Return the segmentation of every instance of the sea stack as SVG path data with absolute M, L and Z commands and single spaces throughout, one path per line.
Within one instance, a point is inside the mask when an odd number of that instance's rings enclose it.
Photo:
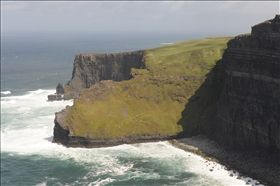
M 51 95 L 48 95 L 48 101 L 61 101 L 64 97 L 64 89 L 62 84 L 60 83 L 59 82 L 56 88 L 56 93 Z

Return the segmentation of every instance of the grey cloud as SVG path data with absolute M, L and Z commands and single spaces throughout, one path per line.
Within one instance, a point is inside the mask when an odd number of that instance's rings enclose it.
M 107 2 L 79 1 L 59 2 L 50 1 L 48 2 L 30 2 L 2 2 L 2 30 L 7 31 L 19 30 L 26 31 L 98 31 L 103 31 L 134 32 L 138 31 L 169 32 L 188 32 L 221 33 L 235 34 L 250 31 L 250 26 L 267 19 L 273 18 L 276 13 L 279 13 L 279 2 L 191 2 L 187 1 L 175 2 L 164 2 L 156 1 L 148 2 L 144 1 L 134 2 Z

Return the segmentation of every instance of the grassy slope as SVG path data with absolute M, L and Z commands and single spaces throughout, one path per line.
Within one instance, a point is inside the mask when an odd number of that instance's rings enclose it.
M 79 99 L 75 100 L 74 105 L 67 117 L 64 125 L 69 127 L 70 132 L 78 136 L 83 136 L 93 138 L 112 138 L 142 134 L 158 134 L 175 135 L 183 130 L 182 126 L 177 124 L 181 117 L 181 113 L 190 98 L 200 86 L 204 82 L 206 74 L 215 66 L 216 62 L 220 59 L 230 37 L 219 37 L 217 38 L 208 38 L 197 40 L 180 42 L 174 44 L 147 50 L 145 54 L 147 69 L 132 69 L 132 74 L 136 77 L 128 81 L 117 82 L 109 81 L 103 81 L 83 91 Z

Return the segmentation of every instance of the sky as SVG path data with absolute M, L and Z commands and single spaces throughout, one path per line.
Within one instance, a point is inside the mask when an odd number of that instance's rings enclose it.
M 273 1 L 267 2 L 263 1 L 249 1 L 245 2 L 231 1 L 170 1 L 135 1 L 131 2 L 127 1 L 1 1 L 1 33 L 18 32 L 98 32 L 141 33 L 191 33 L 189 34 L 200 33 L 206 35 L 234 35 L 251 32 L 251 26 L 267 20 L 274 18 L 275 14 L 279 14 L 280 5 L 279 1 Z

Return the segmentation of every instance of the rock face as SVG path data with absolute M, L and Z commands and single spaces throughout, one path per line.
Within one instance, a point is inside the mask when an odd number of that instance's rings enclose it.
M 205 133 L 219 142 L 229 146 L 241 148 L 260 147 L 280 150 L 280 15 L 276 15 L 274 19 L 266 21 L 257 25 L 253 26 L 251 34 L 246 34 L 240 35 L 230 40 L 221 60 L 209 74 L 203 85 L 197 90 L 195 95 L 190 100 L 182 113 L 182 118 L 179 122 L 184 126 L 184 130 L 187 136 Z M 192 113 L 194 107 L 203 108 L 198 112 Z
M 143 52 L 115 54 L 113 58 L 111 54 L 103 54 L 98 63 L 90 61 L 100 55 L 89 54 L 83 55 L 77 55 L 75 62 L 75 68 L 72 79 L 65 88 L 65 94 L 67 94 L 69 86 L 73 86 L 73 93 L 78 94 L 75 89 L 74 85 L 81 89 L 78 99 L 75 99 L 72 107 L 56 114 L 54 133 L 54 142 L 62 144 L 69 147 L 94 147 L 111 146 L 126 143 L 132 143 L 164 140 L 179 137 L 182 131 L 182 126 L 176 122 L 181 118 L 180 114 L 188 100 L 194 93 L 197 88 L 204 82 L 205 76 L 222 56 L 224 50 L 228 41 L 232 37 L 221 37 L 217 38 L 207 38 L 194 41 L 188 41 L 182 42 L 172 45 L 145 50 L 145 57 Z M 113 75 L 117 80 L 129 78 L 129 81 L 121 81 L 103 80 L 90 86 L 91 82 L 97 81 L 98 74 L 102 68 L 108 69 L 108 77 L 106 71 L 102 72 L 105 78 L 112 78 L 112 61 L 105 60 L 116 60 L 118 55 L 123 59 L 137 58 L 133 69 L 126 67 L 119 68 L 120 72 L 114 71 Z M 144 60 L 147 66 L 145 69 L 139 69 L 145 67 Z M 89 59 L 85 58 L 89 55 Z M 134 68 L 138 65 L 138 69 Z M 104 66 L 106 63 L 108 67 Z
M 182 113 L 182 119 L 178 122 L 183 128 L 184 134 L 193 135 L 201 133 L 206 133 L 217 141 L 226 145 L 243 148 L 260 147 L 275 149 L 280 151 L 280 16 L 276 15 L 275 19 L 269 20 L 252 27 L 252 33 L 238 36 L 228 42 L 228 46 L 223 55 L 223 58 L 217 64 L 208 74 L 204 84 L 200 87 L 190 99 Z M 131 73 L 131 68 L 145 68 L 144 55 L 144 51 L 139 51 L 135 52 L 114 54 L 83 54 L 77 55 L 74 64 L 73 77 L 64 88 L 66 98 L 76 98 L 82 89 L 87 88 L 102 80 L 110 79 L 117 81 L 130 79 L 132 75 L 137 79 L 143 72 L 136 73 Z M 82 145 L 88 141 L 85 136 L 78 138 L 71 134 L 69 129 L 61 127 L 63 122 L 58 118 L 64 118 L 58 114 L 55 121 L 54 142 L 60 142 L 72 140 L 73 146 L 77 145 L 92 147 L 93 141 L 87 145 Z M 115 144 L 123 143 L 135 140 L 123 138 L 115 139 Z M 107 142 L 96 139 L 101 144 L 106 145 Z M 156 136 L 148 136 L 150 141 Z M 146 69 L 145 73 L 151 73 L 151 70 Z M 163 136 L 162 139 L 167 139 L 171 137 Z M 147 136 L 139 139 L 146 140 Z M 96 91 L 92 95 L 96 97 Z M 64 138 L 65 135 L 69 137 L 68 139 Z M 124 88 L 121 90 L 125 91 L 128 89 Z M 100 91 L 106 91 L 101 88 Z M 153 78 L 149 78 L 149 82 Z
M 144 51 L 136 51 L 134 52 L 129 52 L 109 54 L 80 54 L 76 55 L 74 62 L 74 66 L 71 80 L 65 85 L 64 90 L 65 92 L 64 99 L 68 99 L 77 98 L 79 94 L 84 88 L 88 88 L 95 84 L 95 83 L 99 82 L 103 80 L 111 80 L 118 81 L 127 80 L 131 78 L 131 69 L 134 68 L 140 69 L 145 68 L 145 62 L 143 57 L 144 55 Z
M 59 112 L 55 113 L 55 117 L 54 124 L 55 124 L 54 129 L 54 135 L 53 142 L 57 143 L 66 144 L 67 144 L 68 138 L 67 138 L 69 134 L 69 130 L 67 128 L 63 128 L 59 123 L 61 123 L 65 122 L 65 118 L 71 107 L 69 106 L 65 106 L 67 107 Z
M 64 89 L 62 84 L 60 83 L 59 83 L 56 88 L 56 94 L 58 94 L 63 95 L 64 93 Z
M 64 97 L 64 89 L 62 84 L 60 83 L 59 82 L 56 88 L 56 93 L 54 94 L 48 95 L 48 101 L 59 101 L 63 99 Z
M 224 87 L 217 105 L 217 112 L 214 124 L 212 136 L 219 141 L 228 145 L 240 147 L 261 146 L 267 148 L 271 147 L 280 150 L 280 15 L 276 15 L 275 19 L 269 20 L 252 27 L 251 35 L 241 35 L 236 37 L 228 42 L 228 47 L 224 53 L 222 60 L 225 66 L 226 78 Z
M 74 64 L 73 77 L 64 88 L 67 98 L 77 98 L 82 89 L 88 88 L 100 81 L 109 79 L 117 81 L 126 80 L 133 76 L 136 83 L 120 88 L 107 82 L 103 82 L 83 91 L 78 99 L 74 101 L 82 107 L 68 107 L 64 110 L 56 113 L 53 142 L 60 143 L 70 147 L 102 147 L 122 144 L 164 140 L 179 137 L 184 137 L 203 133 L 222 144 L 233 147 L 233 156 L 246 161 L 244 167 L 242 162 L 238 164 L 230 159 L 225 159 L 233 166 L 244 171 L 244 172 L 268 181 L 273 185 L 280 185 L 279 178 L 274 179 L 279 173 L 279 161 L 277 162 L 280 152 L 280 15 L 276 15 L 274 19 L 253 26 L 251 34 L 240 35 L 229 41 L 222 57 L 204 78 L 204 83 L 197 86 L 191 83 L 198 80 L 193 76 L 187 76 L 177 77 L 172 74 L 171 79 L 165 77 L 167 68 L 161 67 L 163 71 L 148 68 L 144 71 L 131 71 L 131 68 L 145 68 L 144 51 L 116 54 L 83 54 L 77 55 Z M 75 122 L 63 126 L 67 118 L 71 121 L 74 117 L 79 118 L 84 125 L 86 111 L 91 110 L 86 105 L 96 101 L 109 103 L 107 98 L 115 92 L 120 91 L 121 98 L 139 97 L 143 104 L 151 98 L 150 93 L 157 87 L 167 87 L 170 83 L 170 89 L 159 89 L 156 95 L 169 98 L 160 92 L 172 93 L 177 86 L 182 92 L 174 92 L 180 97 L 189 100 L 182 103 L 185 109 L 181 114 L 182 118 L 177 123 L 183 127 L 183 132 L 177 135 L 164 135 L 160 132 L 156 135 L 142 135 L 126 136 L 114 138 L 91 138 L 86 135 L 76 135 L 72 133 Z M 187 88 L 182 90 L 182 83 L 178 79 L 184 79 L 190 93 L 196 87 L 193 96 L 187 96 Z M 119 115 L 127 119 L 132 114 L 127 112 L 126 107 L 121 107 Z M 163 114 L 162 110 L 157 110 L 157 114 L 164 116 L 164 124 L 171 113 Z M 102 118 L 115 115 L 109 109 L 107 114 L 99 114 Z M 141 115 L 137 113 L 132 123 L 136 125 L 136 119 Z M 266 175 L 268 170 L 273 172 L 268 180 Z M 78 114 L 66 115 L 73 110 Z M 255 161 L 260 161 L 259 165 L 253 166 Z M 149 86 L 155 86 L 151 89 L 142 89 Z M 174 109 L 174 105 L 168 104 L 169 108 Z M 158 60 L 157 56 L 150 55 L 149 56 Z M 121 99 L 116 99 L 111 106 Z M 173 59 L 176 55 L 174 55 L 167 60 Z M 247 158 L 248 153 L 253 159 Z M 187 69 L 193 69 L 193 64 Z M 128 102 L 132 105 L 138 102 Z M 197 55 L 190 55 L 192 59 Z M 160 71 L 156 75 L 153 71 Z M 180 98 L 176 101 L 181 104 Z M 129 91 L 133 85 L 133 91 Z M 83 112 L 80 108 L 86 108 Z M 95 108 L 99 109 L 102 104 Z M 147 77 L 145 82 L 143 76 Z M 77 127 L 76 131 L 82 129 Z M 274 160 L 269 162 L 269 158 Z

